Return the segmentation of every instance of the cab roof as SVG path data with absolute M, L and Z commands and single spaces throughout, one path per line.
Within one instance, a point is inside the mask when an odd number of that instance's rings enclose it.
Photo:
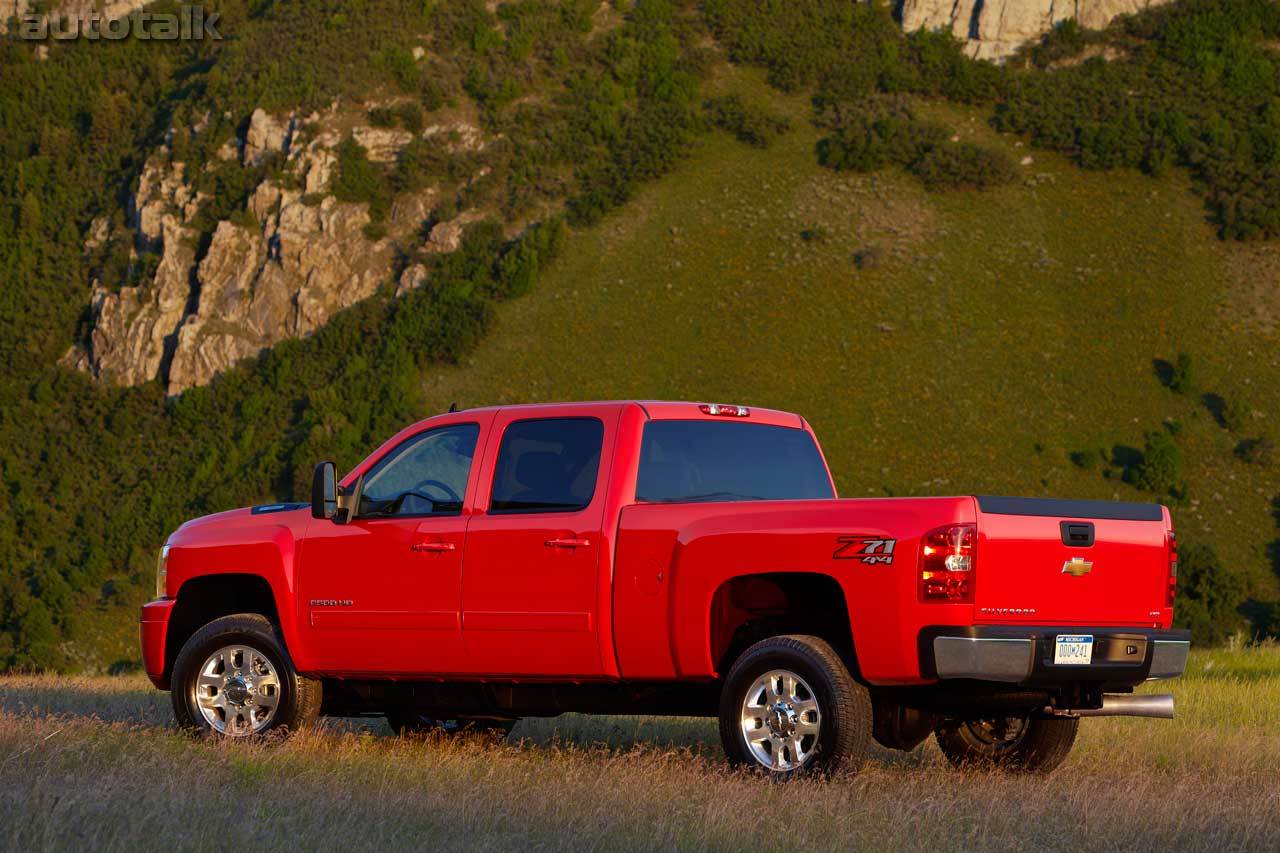
M 725 406 L 738 406 L 743 404 L 712 401 L 700 402 L 641 400 L 599 401 L 513 404 L 462 409 L 458 411 L 490 412 L 513 410 L 554 413 L 556 409 L 572 407 L 576 409 L 595 407 L 606 408 L 629 405 L 639 406 L 649 420 L 723 420 L 724 416 L 710 415 L 699 407 L 712 405 Z M 806 424 L 803 418 L 796 414 L 774 409 L 760 408 L 747 405 L 748 413 L 745 417 L 732 417 L 734 421 L 798 428 L 804 428 Z

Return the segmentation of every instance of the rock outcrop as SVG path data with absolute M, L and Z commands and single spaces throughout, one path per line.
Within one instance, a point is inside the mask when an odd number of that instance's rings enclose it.
M 9 19 L 25 15 L 36 5 L 39 12 L 65 17 L 74 17 L 83 21 L 95 12 L 103 18 L 112 20 L 124 17 L 155 0 L 116 0 L 112 2 L 102 2 L 102 0 L 63 0 L 51 4 L 35 4 L 30 0 L 0 0 L 0 33 L 4 32 Z
M 257 166 L 271 154 L 280 153 L 287 155 L 294 130 L 294 120 L 292 116 L 282 120 L 273 117 L 260 108 L 253 112 L 245 137 L 243 149 L 243 161 L 246 166 Z
M 966 43 L 966 52 L 975 58 L 998 60 L 1008 57 L 1024 44 L 1034 41 L 1065 20 L 1073 18 L 1085 29 L 1102 29 L 1119 15 L 1136 13 L 1170 0 L 900 0 L 900 14 L 903 27 L 908 31 L 923 29 L 947 29 Z
M 128 211 L 136 258 L 158 258 L 150 283 L 113 289 L 108 282 L 93 281 L 92 330 L 83 347 L 74 347 L 64 361 L 115 385 L 131 385 L 161 378 L 172 395 L 209 382 L 220 372 L 283 339 L 306 336 L 325 324 L 334 314 L 372 295 L 382 283 L 393 283 L 399 253 L 443 254 L 457 249 L 464 226 L 483 217 L 475 210 L 463 210 L 421 236 L 442 193 L 434 187 L 396 198 L 387 221 L 374 231 L 367 205 L 341 202 L 328 193 L 338 160 L 333 150 L 348 131 L 366 146 L 371 160 L 390 164 L 414 137 L 410 132 L 351 125 L 351 116 L 277 117 L 258 109 L 251 117 L 243 138 L 223 146 L 218 168 L 254 167 L 268 158 L 280 157 L 284 178 L 262 182 L 249 197 L 244 212 L 215 226 L 202 257 L 196 258 L 200 236 L 193 224 L 210 199 L 196 191 L 186 166 L 161 150 L 146 163 Z M 460 148 L 473 152 L 484 145 L 479 130 L 463 123 L 449 129 Z M 399 277 L 397 293 L 423 286 L 430 276 L 426 265 L 416 262 Z M 86 252 L 94 251 L 108 240 L 106 218 L 94 221 L 85 237 Z M 310 138 L 298 139 L 304 122 Z

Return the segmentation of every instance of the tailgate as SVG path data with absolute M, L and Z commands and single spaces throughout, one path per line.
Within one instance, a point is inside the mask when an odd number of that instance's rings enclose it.
M 977 622 L 1012 624 L 1020 623 L 1136 626 L 1157 624 L 1164 618 L 1169 569 L 1168 514 L 1162 505 L 979 496 L 977 571 L 974 581 Z

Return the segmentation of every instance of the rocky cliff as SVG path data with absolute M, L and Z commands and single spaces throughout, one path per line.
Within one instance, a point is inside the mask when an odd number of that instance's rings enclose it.
M 0 0 L 0 32 L 3 32 L 9 19 L 27 14 L 34 6 L 40 11 L 46 11 L 63 16 L 72 16 L 83 20 L 96 11 L 108 19 L 121 18 L 155 0 L 115 0 L 111 3 L 100 0 L 63 0 L 53 3 L 36 3 L 31 0 Z
M 223 167 L 250 169 L 273 157 L 283 165 L 253 190 L 243 211 L 215 226 L 202 253 L 195 223 L 210 200 L 195 188 L 195 177 L 164 148 L 148 159 L 131 201 L 128 222 L 136 256 L 157 258 L 150 281 L 122 287 L 108 281 L 93 281 L 92 328 L 87 341 L 69 351 L 65 361 L 115 385 L 134 385 L 160 377 L 172 395 L 209 381 L 224 369 L 284 339 L 305 336 L 323 325 L 331 315 L 373 294 L 384 283 L 392 283 L 399 258 L 450 252 L 458 247 L 463 225 L 483 217 L 478 209 L 450 210 L 447 221 L 434 221 L 433 210 L 443 194 L 434 186 L 396 198 L 386 222 L 372 230 L 368 204 L 339 201 L 330 191 L 338 162 L 334 150 L 348 133 L 362 144 L 371 162 L 392 162 L 416 134 L 404 130 L 353 124 L 366 114 L 344 114 L 334 109 L 328 114 L 297 117 L 254 112 L 242 137 L 227 142 L 219 152 Z M 450 144 L 475 152 L 486 144 L 478 128 L 460 121 L 426 128 L 422 136 L 447 135 Z M 427 267 L 415 262 L 400 277 L 399 293 L 428 281 Z M 85 250 L 91 251 L 105 239 L 108 223 L 99 219 L 90 229 Z
M 966 43 L 968 54 L 976 58 L 998 60 L 1012 55 L 1020 46 L 1037 39 L 1064 20 L 1073 18 L 1085 29 L 1105 28 L 1116 16 L 1139 12 L 1150 7 L 1161 5 L 1170 0 L 901 0 L 900 14 L 903 27 L 908 31 L 923 29 L 947 29 Z

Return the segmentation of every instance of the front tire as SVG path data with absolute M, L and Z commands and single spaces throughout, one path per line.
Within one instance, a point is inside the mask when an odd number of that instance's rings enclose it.
M 1079 718 L 1011 717 L 968 721 L 951 720 L 943 723 L 936 731 L 937 742 L 950 763 L 959 768 L 973 767 L 998 769 L 1015 772 L 1048 773 L 1059 767 L 1067 758 L 1078 734 Z
M 872 707 L 867 689 L 852 678 L 843 660 L 825 640 L 813 636 L 789 635 L 768 638 L 748 648 L 735 662 L 725 680 L 720 703 L 720 735 L 730 764 L 754 767 L 780 779 L 803 773 L 859 769 L 865 760 L 872 732 Z
M 219 618 L 199 629 L 183 646 L 174 664 L 171 698 L 179 727 L 200 733 L 235 738 L 296 731 L 313 724 L 319 713 L 322 696 L 321 682 L 301 676 L 295 669 L 276 627 L 265 617 L 258 614 L 240 614 Z

